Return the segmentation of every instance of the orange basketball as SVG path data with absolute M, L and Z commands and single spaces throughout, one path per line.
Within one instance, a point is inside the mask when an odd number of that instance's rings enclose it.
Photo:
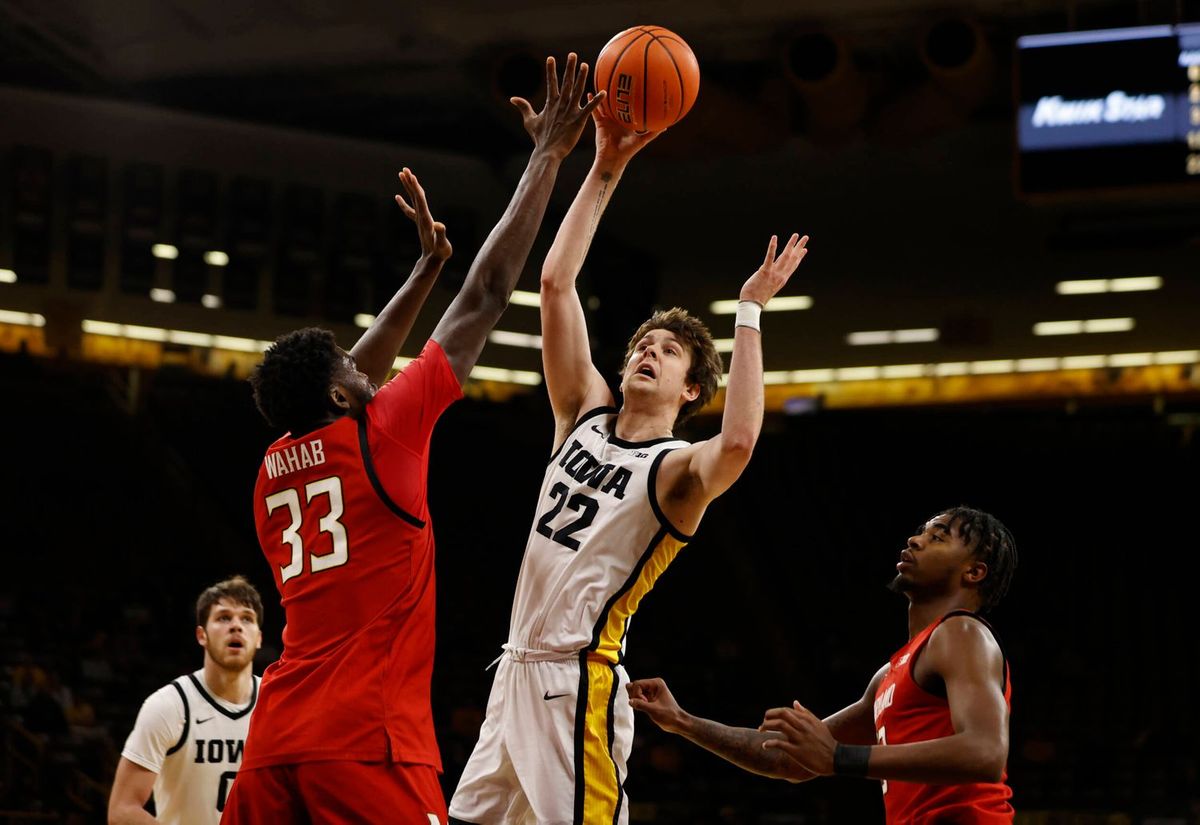
M 667 29 L 656 26 L 636 26 L 619 33 L 606 44 L 595 63 L 594 78 L 596 90 L 606 90 L 605 113 L 627 128 L 639 132 L 662 130 L 674 124 L 686 115 L 696 100 L 699 88 L 699 66 L 691 49 L 683 39 Z

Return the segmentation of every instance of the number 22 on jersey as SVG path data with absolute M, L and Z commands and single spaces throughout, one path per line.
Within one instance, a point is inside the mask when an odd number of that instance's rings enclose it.
M 286 507 L 292 521 L 282 532 L 281 543 L 291 545 L 291 558 L 288 564 L 280 566 L 281 584 L 303 572 L 305 554 L 300 530 L 305 519 L 314 517 L 313 510 L 321 512 L 323 508 L 319 505 L 314 506 L 314 499 L 322 498 L 328 501 L 328 511 L 322 516 L 318 516 L 318 528 L 320 532 L 329 534 L 332 544 L 331 552 L 320 554 L 309 551 L 310 570 L 313 574 L 346 564 L 348 560 L 348 542 L 345 527 L 339 520 L 344 511 L 344 504 L 341 479 L 335 475 L 308 483 L 304 487 L 304 506 L 302 510 L 300 489 L 290 488 L 275 493 L 265 498 L 268 518 L 279 508 Z

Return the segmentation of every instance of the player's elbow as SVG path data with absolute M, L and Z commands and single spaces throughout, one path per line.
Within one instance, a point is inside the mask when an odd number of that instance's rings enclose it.
M 996 783 L 1002 781 L 1007 761 L 1007 748 L 1006 743 L 999 741 L 986 741 L 979 743 L 974 750 L 973 757 L 969 762 L 971 775 L 968 781 L 987 783 Z
M 742 432 L 736 431 L 722 433 L 720 448 L 723 462 L 732 465 L 739 465 L 743 468 L 749 463 L 757 440 L 757 434 L 749 431 Z
M 464 288 L 464 297 L 467 305 L 475 311 L 496 319 L 500 317 L 507 308 L 511 297 L 510 281 L 497 272 L 480 272 L 476 278 L 471 278 Z
M 135 817 L 137 813 L 144 812 L 144 806 L 137 806 L 130 802 L 114 800 L 110 804 L 107 814 L 107 825 L 127 825 L 127 823 L 136 821 Z
M 564 284 L 562 277 L 558 273 L 558 266 L 552 266 L 548 259 L 542 270 L 539 284 L 541 297 L 545 300 L 548 296 L 561 294 L 567 290 L 575 288 L 573 284 Z

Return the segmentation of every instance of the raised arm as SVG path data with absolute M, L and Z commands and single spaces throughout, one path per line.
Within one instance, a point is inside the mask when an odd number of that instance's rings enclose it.
M 540 225 L 562 161 L 576 144 L 589 115 L 603 97 L 603 93 L 581 106 L 588 73 L 587 64 L 577 66 L 577 57 L 573 52 L 568 57 L 560 88 L 553 57 L 547 59 L 547 97 L 543 110 L 537 114 L 523 98 L 513 98 L 512 102 L 522 114 L 524 125 L 534 142 L 534 149 L 514 195 L 505 212 L 484 243 L 469 271 L 463 287 L 438 324 L 432 336 L 442 348 L 460 383 L 465 382 L 485 343 L 487 336 L 504 311 L 524 266 Z
M 865 777 L 931 784 L 999 782 L 1008 756 L 1008 712 L 1002 686 L 1004 659 L 997 642 L 981 624 L 967 618 L 951 618 L 935 631 L 921 656 L 921 662 L 944 681 L 955 733 L 951 736 L 908 744 L 868 746 L 857 754 L 859 765 L 865 757 Z M 822 723 L 796 702 L 793 707 L 770 710 L 762 728 L 783 736 L 766 747 L 782 750 L 803 767 L 821 775 L 834 774 L 837 744 Z
M 661 466 L 659 479 L 660 501 L 666 515 L 688 532 L 697 525 L 705 507 L 733 484 L 748 464 L 760 432 L 763 416 L 763 388 L 761 335 L 758 314 L 787 282 L 807 253 L 808 236 L 793 234 L 777 256 L 777 237 L 772 235 L 763 263 L 744 284 L 740 292 L 733 351 L 726 390 L 721 432 L 715 437 L 669 454 Z
M 639 134 L 623 129 L 597 109 L 592 112 L 596 127 L 596 152 L 595 161 L 560 226 L 542 268 L 540 294 L 544 373 L 556 424 L 555 450 L 583 411 L 611 403 L 613 399 L 605 381 L 592 362 L 584 312 L 575 284 L 602 215 L 630 159 L 658 133 Z
M 408 279 L 392 298 L 350 351 L 358 367 L 377 385 L 384 382 L 439 274 L 452 253 L 452 247 L 447 237 L 445 224 L 433 220 L 424 191 L 415 175 L 406 167 L 399 175 L 401 183 L 412 201 L 412 206 L 399 194 L 394 197 L 405 215 L 416 223 L 420 240 L 422 253 Z

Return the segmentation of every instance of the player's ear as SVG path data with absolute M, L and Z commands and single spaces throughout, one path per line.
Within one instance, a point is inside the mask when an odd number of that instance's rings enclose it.
M 985 579 L 988 573 L 988 567 L 986 563 L 981 561 L 975 561 L 963 572 L 963 580 L 965 584 L 977 585 Z
M 206 646 L 207 638 L 205 627 L 197 625 L 195 634 L 198 644 L 202 647 Z
M 329 392 L 329 397 L 332 404 L 335 408 L 348 412 L 351 408 L 350 402 L 346 393 L 341 385 L 337 384 L 331 384 Z
M 699 397 L 701 390 L 700 384 L 690 384 L 685 387 L 684 393 L 685 403 L 687 403 L 695 400 Z

